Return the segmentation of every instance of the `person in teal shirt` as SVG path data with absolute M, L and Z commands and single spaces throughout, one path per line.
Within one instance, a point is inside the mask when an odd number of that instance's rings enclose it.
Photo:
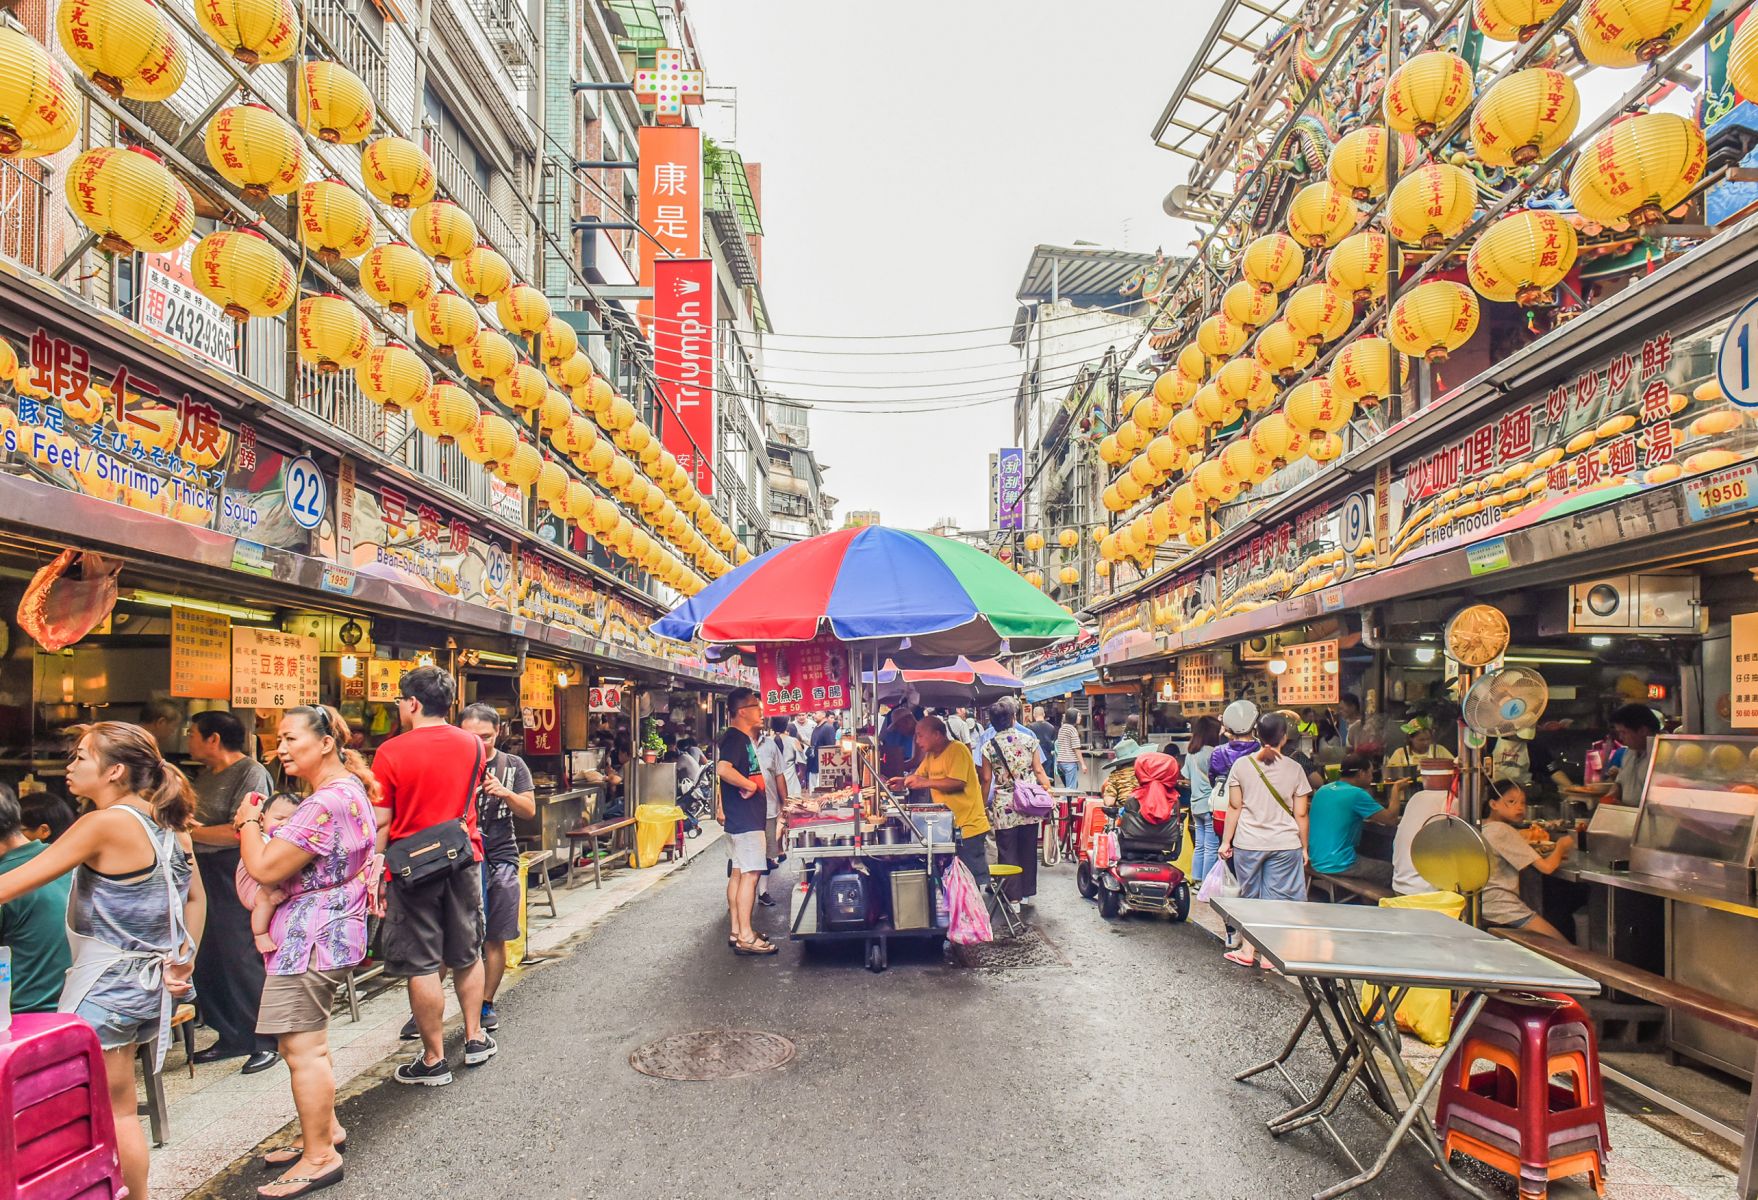
M 1366 755 L 1351 752 L 1340 765 L 1341 778 L 1319 788 L 1312 796 L 1309 809 L 1309 847 L 1311 868 L 1315 874 L 1355 877 L 1390 887 L 1393 867 L 1390 861 L 1359 857 L 1357 848 L 1364 821 L 1396 826 L 1400 805 L 1396 792 L 1390 807 L 1382 807 L 1364 787 L 1371 779 L 1372 763 Z
M 11 1007 L 14 1012 L 56 1012 L 71 957 L 66 922 L 72 877 L 71 872 L 0 906 L 0 944 L 11 949 Z M 20 803 L 11 788 L 0 783 L 0 875 L 15 869 L 44 851 L 48 843 L 31 840 L 24 832 Z

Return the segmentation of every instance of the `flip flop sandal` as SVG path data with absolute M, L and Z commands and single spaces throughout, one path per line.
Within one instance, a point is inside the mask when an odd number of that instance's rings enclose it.
M 1236 965 L 1249 968 L 1256 965 L 1255 959 L 1247 957 L 1238 951 L 1231 951 L 1223 955 L 1224 959 Z
M 739 943 L 733 947 L 735 953 L 744 956 L 767 956 L 777 954 L 777 948 L 772 944 L 761 941 L 754 941 L 750 943 Z
M 255 1191 L 260 1200 L 291 1200 L 342 1182 L 346 1168 L 340 1162 L 335 1168 L 321 1175 L 294 1177 L 278 1180 L 264 1187 L 278 1187 L 290 1185 L 301 1185 L 291 1191 L 283 1192 L 272 1192 L 260 1187 Z
M 258 1161 L 258 1165 L 264 1169 L 284 1168 L 297 1161 L 303 1153 L 303 1145 L 296 1143 L 273 1147 L 263 1152 Z M 337 1153 L 346 1155 L 347 1137 L 342 1140 L 332 1144 Z M 288 1156 L 278 1159 L 270 1156 L 283 1155 Z

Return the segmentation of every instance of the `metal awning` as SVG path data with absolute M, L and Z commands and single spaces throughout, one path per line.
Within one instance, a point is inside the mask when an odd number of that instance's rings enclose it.
M 1143 276 L 1163 260 L 1158 254 L 1092 247 L 1060 247 L 1041 244 L 1035 247 L 1015 299 L 1023 302 L 1046 301 L 1058 298 L 1069 302 L 1114 305 L 1129 300 L 1130 294 L 1124 290 L 1131 281 Z
M 1097 679 L 1099 675 L 1098 667 L 1093 659 L 1088 659 L 1052 670 L 1025 677 L 1023 681 L 1025 700 L 1033 703 L 1052 698 L 1063 696 L 1082 689 L 1088 681 Z
M 607 7 L 622 23 L 622 31 L 612 31 L 619 50 L 649 55 L 655 50 L 668 45 L 655 0 L 607 0 Z

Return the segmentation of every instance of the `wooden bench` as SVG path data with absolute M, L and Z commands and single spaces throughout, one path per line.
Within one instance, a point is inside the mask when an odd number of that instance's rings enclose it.
M 597 821 L 565 832 L 569 847 L 568 874 L 565 886 L 574 887 L 576 864 L 581 855 L 581 846 L 583 842 L 586 852 L 591 854 L 595 889 L 602 887 L 602 865 L 600 855 L 600 842 L 608 842 L 608 848 L 614 851 L 618 837 L 623 831 L 633 829 L 636 823 L 633 817 Z
M 1371 881 L 1359 878 L 1317 873 L 1308 868 L 1307 875 L 1309 894 L 1315 891 L 1324 891 L 1328 900 L 1333 903 L 1349 903 L 1354 902 L 1375 905 L 1394 894 L 1389 888 Z M 1343 894 L 1344 899 L 1339 899 L 1339 893 Z
M 557 915 L 557 908 L 549 877 L 549 865 L 555 854 L 549 850 L 535 850 L 522 853 L 520 857 L 520 869 L 529 878 L 531 872 L 535 871 L 542 890 L 541 894 L 528 884 L 527 891 L 527 913 L 540 906 L 547 907 L 549 918 L 554 919 Z
M 1495 927 L 1492 932 L 1602 983 L 1610 990 L 1624 993 L 1677 1013 L 1685 1014 L 1758 1042 L 1758 1011 L 1581 947 L 1524 930 Z M 1738 1200 L 1754 1200 L 1758 1195 L 1758 1086 L 1754 1087 L 1745 1118 L 1745 1134 L 1601 1062 L 1601 1074 L 1654 1103 L 1740 1146 Z

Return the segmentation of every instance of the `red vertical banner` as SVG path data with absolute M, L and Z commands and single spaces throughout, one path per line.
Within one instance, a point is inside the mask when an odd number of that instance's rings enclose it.
M 701 131 L 693 126 L 642 126 L 638 132 L 638 210 L 640 223 L 648 235 L 638 239 L 641 287 L 648 288 L 655 284 L 654 264 L 672 257 L 693 259 L 702 256 L 702 233 L 704 178 Z M 644 323 L 651 323 L 655 307 L 652 301 L 641 301 L 638 312 Z
M 654 265 L 654 331 L 655 370 L 666 408 L 661 425 L 663 446 L 677 457 L 703 495 L 713 495 L 713 464 L 716 415 L 714 376 L 715 291 L 712 261 L 704 259 L 661 259 Z

